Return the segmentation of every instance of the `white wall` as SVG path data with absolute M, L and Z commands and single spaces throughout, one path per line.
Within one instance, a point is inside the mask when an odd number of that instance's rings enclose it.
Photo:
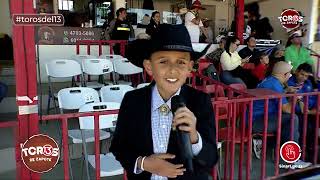
M 0 23 L 1 21 L 0 29 L 0 33 L 4 33 L 9 35 L 11 38 L 12 34 L 12 25 L 10 15 L 9 0 L 0 0 Z
M 215 20 L 214 18 L 215 26 L 215 30 L 214 34 L 217 35 L 218 35 L 218 29 L 221 25 L 225 23 L 228 29 L 229 29 L 232 22 L 234 18 L 234 7 L 233 0 L 219 1 L 206 0 L 202 0 L 201 3 L 204 5 L 213 5 L 216 7 L 215 12 Z
M 260 14 L 264 17 L 268 17 L 272 26 L 274 27 L 273 39 L 279 39 L 286 43 L 288 36 L 286 30 L 282 27 L 278 18 L 283 10 L 284 9 L 290 8 L 294 8 L 294 9 L 302 12 L 305 17 L 304 18 L 304 23 L 308 23 L 310 26 L 310 20 L 312 9 L 313 0 L 267 0 L 269 1 L 264 1 L 259 3 L 260 9 Z M 308 41 L 307 38 L 309 38 L 308 33 L 304 40 L 307 44 Z M 309 34 L 309 29 L 308 32 Z
M 56 59 L 69 59 L 74 55 L 76 54 L 76 46 L 74 45 L 39 45 L 39 54 L 40 74 L 41 82 L 47 82 L 47 77 L 46 73 L 45 64 L 51 60 Z M 98 56 L 98 46 L 91 46 L 91 55 Z M 80 47 L 80 54 L 87 54 L 86 47 L 85 45 L 81 46 Z M 103 54 L 109 54 L 109 46 L 103 46 L 102 51 Z M 59 82 L 64 81 L 60 79 L 56 81 L 53 79 L 54 82 Z M 39 76 L 38 79 L 39 81 Z

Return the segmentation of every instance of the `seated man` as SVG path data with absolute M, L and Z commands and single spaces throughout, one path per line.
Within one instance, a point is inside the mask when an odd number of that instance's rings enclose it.
M 313 73 L 312 68 L 312 66 L 306 63 L 302 63 L 304 64 L 299 65 L 295 73 L 288 81 L 288 86 L 290 87 L 291 86 L 297 88 L 297 93 L 304 93 L 313 92 L 312 83 L 309 79 L 310 75 L 311 77 Z M 315 116 L 310 114 L 315 113 L 315 109 L 317 105 L 317 97 L 315 96 L 309 96 L 308 103 L 308 110 L 307 110 L 309 114 L 308 116 L 307 127 L 307 139 L 306 137 L 307 149 L 308 155 L 312 156 L 314 155 L 313 151 L 315 127 Z M 302 96 L 299 96 L 297 104 L 295 110 L 299 118 L 299 122 L 300 126 L 299 125 L 300 141 L 299 139 L 300 144 L 302 144 L 303 122 L 304 118 L 303 113 L 305 113 L 304 110 L 304 102 L 305 102 Z
M 286 83 L 291 76 L 291 72 L 292 66 L 285 62 L 279 62 L 275 64 L 272 73 L 272 75 L 263 80 L 256 88 L 264 88 L 269 89 L 281 94 L 285 94 L 284 84 Z M 281 134 L 281 144 L 291 140 L 290 135 L 291 113 L 291 104 L 284 96 L 282 99 L 282 111 Z M 262 133 L 264 126 L 264 106 L 265 100 L 259 100 L 254 102 L 253 109 L 253 122 L 252 129 L 253 133 Z M 278 113 L 278 99 L 269 99 L 268 116 L 268 127 L 267 129 L 268 133 L 276 133 L 277 129 Z M 299 130 L 298 132 L 299 124 L 298 117 L 294 114 L 294 128 L 293 130 L 294 134 L 293 141 L 299 142 Z M 300 160 L 298 160 L 295 164 L 303 167 L 307 167 L 311 165 L 311 163 L 307 163 Z M 255 154 L 257 149 L 256 144 L 261 144 L 254 141 L 254 146 Z

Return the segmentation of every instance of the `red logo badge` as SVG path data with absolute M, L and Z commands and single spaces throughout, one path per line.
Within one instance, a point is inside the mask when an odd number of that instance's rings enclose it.
M 296 142 L 292 141 L 288 141 L 281 146 L 280 151 L 280 155 L 283 160 L 288 163 L 293 163 L 299 160 L 301 156 L 301 151 L 300 147 Z
M 27 140 L 22 146 L 21 144 L 21 157 L 24 163 L 28 169 L 34 172 L 41 173 L 47 172 L 54 168 L 58 162 L 60 155 L 59 147 L 54 139 L 46 135 L 42 134 L 36 134 L 38 135 L 34 135 Z
M 303 23 L 303 16 L 300 16 L 299 12 L 293 9 L 287 9 L 282 12 L 280 17 L 278 17 L 283 27 L 287 29 L 291 29 L 299 27 L 299 25 L 302 21 Z

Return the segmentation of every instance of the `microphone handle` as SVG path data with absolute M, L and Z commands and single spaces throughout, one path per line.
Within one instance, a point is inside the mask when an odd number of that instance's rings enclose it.
M 183 151 L 184 149 L 184 153 L 182 153 L 183 158 L 185 167 L 189 172 L 193 173 L 193 156 L 191 143 L 190 136 L 188 132 L 180 131 L 182 130 L 177 130 L 178 136 L 181 141 L 180 143 L 181 143 L 180 145 L 182 149 Z

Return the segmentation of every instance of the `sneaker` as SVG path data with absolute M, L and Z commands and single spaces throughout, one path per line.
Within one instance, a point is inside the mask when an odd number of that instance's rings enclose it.
M 294 165 L 290 167 L 290 169 L 294 169 L 298 168 L 299 169 L 306 168 L 312 165 L 313 164 L 309 162 L 305 162 L 301 160 L 299 160 L 296 162 L 292 164 Z
M 261 158 L 262 146 L 262 140 L 260 139 L 253 139 L 253 145 L 254 153 L 257 159 L 260 159 Z

